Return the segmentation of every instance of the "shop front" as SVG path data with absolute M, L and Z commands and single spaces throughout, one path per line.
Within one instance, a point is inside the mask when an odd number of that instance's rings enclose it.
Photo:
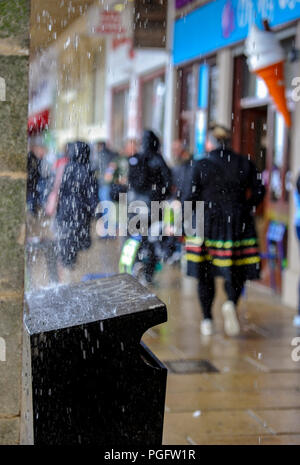
M 288 234 L 292 221 L 290 205 L 292 196 L 293 182 L 297 173 L 291 162 L 293 156 L 292 149 L 295 145 L 296 129 L 294 124 L 288 129 L 281 114 L 276 108 L 264 82 L 249 72 L 244 46 L 250 26 L 255 22 L 259 28 L 263 28 L 263 20 L 267 19 L 285 52 L 285 81 L 287 104 L 293 120 L 293 115 L 296 110 L 292 87 L 293 77 L 299 75 L 299 61 L 290 62 L 289 55 L 296 47 L 299 32 L 300 6 L 299 2 L 261 2 L 234 0 L 218 0 L 206 4 L 175 22 L 173 60 L 177 70 L 178 94 L 179 101 L 176 119 L 178 123 L 174 134 L 185 142 L 197 160 L 205 155 L 204 145 L 209 123 L 215 121 L 232 128 L 232 141 L 234 150 L 251 158 L 261 173 L 267 192 L 264 204 L 257 210 L 257 224 L 262 245 L 263 265 L 262 281 L 277 292 L 282 291 L 282 277 L 284 268 L 288 266 Z M 278 257 L 271 267 L 269 258 L 273 253 Z
M 215 55 L 204 60 L 196 61 L 191 64 L 178 68 L 177 73 L 179 107 L 178 124 L 178 136 L 184 143 L 190 152 L 194 154 L 194 157 L 198 159 L 203 156 L 205 148 L 205 138 L 209 121 L 217 121 L 217 94 L 219 73 Z
M 249 156 L 262 174 L 263 181 L 266 187 L 266 195 L 263 205 L 257 210 L 257 221 L 264 257 L 274 253 L 279 258 L 276 262 L 276 270 L 271 270 L 267 259 L 263 261 L 262 281 L 278 292 L 282 287 L 282 270 L 287 266 L 287 242 L 289 222 L 289 202 L 293 188 L 291 166 L 291 129 L 286 126 L 283 116 L 277 110 L 264 82 L 249 71 L 245 56 L 241 52 L 239 47 L 233 50 L 234 69 L 233 80 L 234 84 L 232 113 L 233 145 L 234 150 Z M 286 96 L 289 109 L 292 115 L 295 109 L 295 104 L 292 99 L 292 82 L 297 64 L 289 62 L 287 58 L 285 65 L 285 78 Z M 279 31 L 278 38 L 288 57 L 290 51 L 294 49 L 296 37 L 296 27 L 290 26 Z M 268 241 L 272 228 L 277 229 L 279 234 L 278 241 L 271 245 Z
M 119 152 L 123 150 L 127 140 L 132 139 L 139 140 L 143 129 L 152 129 L 162 140 L 164 132 L 165 94 L 165 70 L 168 56 L 166 51 L 159 50 L 132 50 L 132 41 L 128 39 L 116 44 L 111 43 L 108 58 L 107 74 L 106 78 L 107 90 L 110 95 L 110 113 L 107 117 L 110 122 L 107 126 L 110 128 L 108 138 L 112 147 Z

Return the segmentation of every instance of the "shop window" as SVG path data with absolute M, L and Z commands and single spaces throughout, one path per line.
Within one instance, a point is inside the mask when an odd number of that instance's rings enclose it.
M 209 120 L 212 121 L 218 121 L 218 113 L 217 113 L 219 89 L 219 69 L 217 65 L 214 65 L 210 67 L 210 79 L 209 100 Z
M 298 69 L 299 62 L 293 63 L 288 59 L 286 59 L 285 64 L 285 84 L 287 89 L 291 88 L 292 87 L 291 83 L 294 76 L 297 76 L 299 72 Z M 285 56 L 288 57 L 288 55 L 295 46 L 295 38 L 293 37 L 294 38 L 289 38 L 281 41 L 281 45 L 283 48 L 285 52 Z M 297 69 L 294 68 L 296 67 Z
M 285 127 L 284 120 L 281 114 L 277 112 L 276 111 L 275 118 L 275 131 L 274 152 L 274 164 L 281 168 L 283 167 L 284 153 L 284 141 Z
M 183 69 L 178 72 L 178 78 L 181 85 L 180 106 L 179 131 L 179 137 L 188 148 L 192 154 L 194 150 L 194 136 L 195 114 L 195 99 L 194 97 L 196 94 L 195 86 L 196 82 L 194 69 L 191 67 Z
M 142 128 L 152 129 L 156 133 L 162 138 L 163 134 L 164 124 L 164 115 L 165 107 L 164 109 L 165 93 L 165 80 L 164 76 L 159 76 L 155 78 L 142 83 Z
M 118 91 L 114 91 L 113 96 L 113 116 L 112 127 L 113 145 L 115 150 L 119 151 L 123 151 L 125 141 L 127 136 L 127 125 L 128 117 L 127 119 L 128 111 L 128 100 L 129 92 L 128 88 Z
M 290 162 L 289 158 L 290 153 L 289 132 L 285 125 L 284 120 L 281 114 L 277 112 L 274 112 L 274 127 L 273 148 L 270 181 L 270 194 L 272 202 L 284 201 L 288 201 L 289 193 L 291 189 L 290 168 Z
M 208 125 L 212 121 L 217 121 L 218 91 L 218 85 L 219 77 L 218 68 L 214 60 L 209 60 L 204 62 L 195 64 L 179 71 L 178 76 L 181 84 L 180 107 L 179 130 L 179 136 L 187 146 L 196 159 L 204 156 L 205 152 L 205 143 Z

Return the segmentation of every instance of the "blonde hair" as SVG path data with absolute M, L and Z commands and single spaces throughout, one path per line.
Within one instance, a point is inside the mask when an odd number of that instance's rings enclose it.
M 224 126 L 217 124 L 211 124 L 209 128 L 208 137 L 211 142 L 214 146 L 218 147 L 222 146 L 224 148 L 229 146 L 230 145 L 231 137 L 231 131 L 227 128 Z

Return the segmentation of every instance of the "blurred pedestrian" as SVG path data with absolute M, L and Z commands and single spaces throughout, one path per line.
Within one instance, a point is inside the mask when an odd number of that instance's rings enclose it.
M 141 151 L 129 158 L 129 171 L 128 175 L 129 189 L 131 193 L 131 199 L 139 199 L 143 198 L 150 205 L 151 201 L 166 199 L 170 194 L 172 185 L 172 176 L 171 171 L 167 165 L 161 154 L 160 149 L 161 148 L 159 138 L 150 130 L 144 130 L 142 138 Z
M 262 201 L 265 191 L 261 181 L 261 176 L 254 165 L 247 157 L 235 153 L 230 147 L 230 131 L 219 125 L 215 125 L 208 134 L 206 145 L 207 157 L 197 162 L 193 168 L 192 185 L 187 200 L 204 201 L 204 237 L 200 238 L 194 237 L 186 239 L 187 261 L 187 271 L 189 275 L 198 279 L 198 293 L 203 315 L 203 319 L 201 323 L 201 334 L 210 336 L 213 332 L 213 325 L 212 306 L 215 295 L 215 276 L 220 275 L 225 279 L 225 289 L 227 300 L 222 307 L 225 333 L 230 336 L 237 335 L 240 329 L 236 311 L 236 306 L 243 289 L 246 280 L 260 279 L 260 257 L 254 221 L 254 208 Z
M 300 175 L 299 175 L 296 182 L 296 186 L 294 194 L 295 208 L 295 215 L 294 220 L 296 232 L 296 235 L 300 246 Z M 298 314 L 294 317 L 294 321 L 293 323 L 295 327 L 300 328 L 300 281 L 299 279 L 298 290 Z
M 27 157 L 27 171 L 28 175 L 27 180 L 27 209 L 34 215 L 36 215 L 39 209 L 44 207 L 46 201 L 51 188 L 52 177 L 51 176 L 51 170 L 46 158 L 47 153 L 47 149 L 42 136 L 35 136 L 30 141 L 30 150 Z
M 174 158 L 175 164 L 172 170 L 173 186 L 175 197 L 179 200 L 186 197 L 191 183 L 192 167 L 192 157 L 190 153 L 181 140 L 177 139 L 178 140 L 173 141 L 172 148 L 172 153 Z
M 110 163 L 104 176 L 104 180 L 111 185 L 110 193 L 110 197 L 112 201 L 118 202 L 119 198 L 119 194 L 127 192 L 128 179 L 129 163 L 129 157 L 130 157 L 137 153 L 137 141 L 134 139 L 128 139 L 125 144 L 124 151 L 114 158 Z
M 150 223 L 151 201 L 162 201 L 168 198 L 171 194 L 172 182 L 172 176 L 171 171 L 162 157 L 160 150 L 160 142 L 158 137 L 150 130 L 144 130 L 142 138 L 141 151 L 135 154 L 129 158 L 128 187 L 128 198 L 129 202 L 137 200 L 143 201 L 147 205 L 149 213 L 148 218 Z M 142 238 L 142 247 L 147 250 L 148 257 L 145 266 L 145 278 L 147 282 L 151 282 L 154 274 L 155 266 L 158 260 L 155 253 L 155 243 L 149 239 L 148 235 Z
M 99 200 L 102 201 L 111 200 L 110 195 L 111 186 L 111 182 L 105 179 L 105 175 L 108 173 L 108 169 L 110 165 L 118 155 L 118 154 L 110 149 L 105 141 L 101 140 L 96 144 L 96 150 L 94 156 L 92 161 L 91 159 L 91 167 L 96 173 L 98 184 L 98 192 Z
M 98 202 L 97 183 L 96 178 L 90 168 L 90 147 L 84 142 L 79 141 L 72 143 L 67 143 L 65 157 L 69 160 L 65 165 L 57 191 L 57 201 L 51 200 L 52 204 L 49 208 L 48 212 L 52 215 L 56 213 L 56 230 L 59 260 L 60 264 L 65 268 L 70 268 L 75 264 L 78 252 L 89 248 L 91 244 L 90 227 L 91 220 L 95 212 Z M 56 210 L 51 207 L 56 204 Z
M 58 196 L 61 183 L 65 168 L 69 161 L 67 154 L 67 149 L 68 145 L 66 145 L 64 151 L 63 155 L 58 157 L 52 167 L 55 174 L 51 192 L 49 194 L 45 208 L 45 214 L 51 217 L 55 213 L 57 208 Z

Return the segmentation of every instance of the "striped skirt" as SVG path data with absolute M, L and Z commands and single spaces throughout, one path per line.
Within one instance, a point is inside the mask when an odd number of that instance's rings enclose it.
M 226 277 L 232 273 L 238 273 L 243 281 L 259 279 L 260 275 L 260 257 L 258 239 L 256 233 L 253 217 L 248 213 L 244 214 L 238 211 L 219 211 L 218 214 L 205 213 L 205 217 L 204 238 L 196 237 L 185 237 L 185 245 L 187 264 L 187 274 L 197 278 L 201 278 L 202 274 L 207 272 L 209 266 L 214 275 L 220 275 Z

